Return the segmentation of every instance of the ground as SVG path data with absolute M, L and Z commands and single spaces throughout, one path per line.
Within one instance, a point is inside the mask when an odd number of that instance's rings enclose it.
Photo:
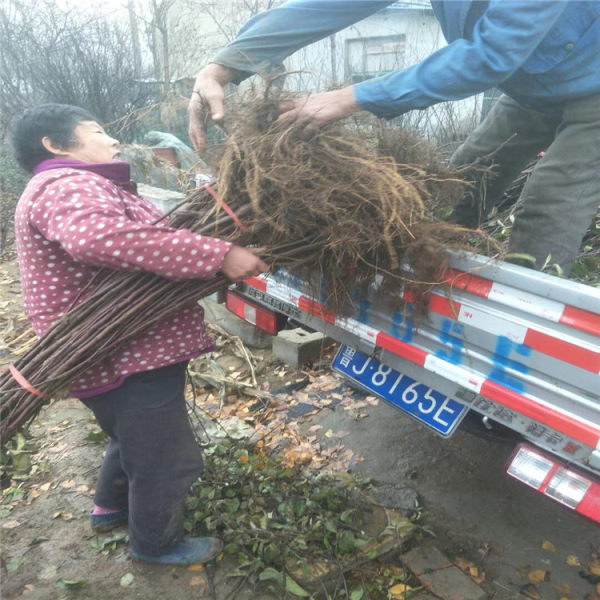
M 599 535 L 597 526 L 538 496 L 502 475 L 502 467 L 514 444 L 459 433 L 449 441 L 436 437 L 385 403 L 350 388 L 326 368 L 327 361 L 295 371 L 275 361 L 267 350 L 248 349 L 216 331 L 221 350 L 193 365 L 199 410 L 219 417 L 218 422 L 241 436 L 257 430 L 288 462 L 309 463 L 318 469 L 350 470 L 374 478 L 378 503 L 419 516 L 422 529 L 412 542 L 413 547 L 436 545 L 448 558 L 449 566 L 457 565 L 480 585 L 486 597 L 498 600 L 539 599 L 597 600 L 600 595 Z M 123 529 L 101 536 L 94 536 L 88 524 L 94 485 L 104 450 L 91 414 L 78 400 L 59 400 L 45 407 L 34 423 L 20 457 L 21 470 L 3 493 L 0 516 L 2 539 L 2 598 L 47 600 L 113 598 L 124 599 L 261 598 L 251 590 L 240 590 L 231 596 L 232 586 L 226 576 L 234 566 L 225 558 L 206 570 L 149 566 L 129 559 Z M 0 308 L 4 315 L 4 363 L 31 343 L 21 313 L 18 281 L 14 261 L 0 264 Z M 261 429 L 250 408 L 268 396 L 271 424 L 287 428 L 285 437 Z M 250 364 L 258 378 L 252 395 L 243 394 L 241 388 L 251 379 Z M 393 568 L 401 568 L 402 556 L 394 552 L 386 559 Z

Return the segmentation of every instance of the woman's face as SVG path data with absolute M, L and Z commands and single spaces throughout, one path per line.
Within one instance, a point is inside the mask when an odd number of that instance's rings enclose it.
M 104 131 L 103 127 L 94 121 L 82 121 L 75 127 L 74 132 L 76 143 L 64 150 L 63 157 L 77 160 L 88 163 L 104 163 L 119 160 L 120 153 L 118 148 L 119 144 L 118 140 L 111 137 Z

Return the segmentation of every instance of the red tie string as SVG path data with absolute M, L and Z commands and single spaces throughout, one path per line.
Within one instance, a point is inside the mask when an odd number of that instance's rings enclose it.
M 206 189 L 217 202 L 233 220 L 242 231 L 246 232 L 248 229 L 240 220 L 228 204 L 221 199 L 213 188 L 209 184 L 205 184 L 202 188 Z
M 40 397 L 44 399 L 48 399 L 51 397 L 36 389 L 36 388 L 31 385 L 15 366 L 11 364 L 8 369 L 15 380 L 25 389 L 31 393 Z

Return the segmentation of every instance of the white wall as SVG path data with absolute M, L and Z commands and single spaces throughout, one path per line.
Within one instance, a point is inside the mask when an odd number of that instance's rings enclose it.
M 405 56 L 398 58 L 397 68 L 414 64 L 444 44 L 440 28 L 431 11 L 386 9 L 351 26 L 335 34 L 335 80 L 339 83 L 346 82 L 346 41 L 361 38 L 392 36 L 405 36 Z M 328 38 L 299 51 L 288 59 L 286 65 L 290 70 L 303 69 L 310 70 L 310 74 L 303 75 L 303 81 L 306 89 L 322 90 L 330 86 L 333 80 L 331 40 Z

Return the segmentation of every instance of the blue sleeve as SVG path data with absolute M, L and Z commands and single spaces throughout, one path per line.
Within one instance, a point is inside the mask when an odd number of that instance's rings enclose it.
M 355 97 L 360 107 L 382 117 L 392 117 L 414 109 L 422 109 L 439 102 L 462 99 L 499 85 L 513 75 L 527 60 L 560 17 L 569 1 L 491 0 L 487 9 L 475 25 L 471 39 L 457 39 L 412 67 L 366 81 L 355 86 Z
M 292 0 L 285 3 L 280 7 L 269 10 L 254 17 L 245 24 L 234 41 L 218 53 L 212 62 L 228 67 L 244 73 L 237 79 L 236 83 L 253 73 L 265 73 L 279 66 L 285 58 L 301 48 L 336 32 L 392 4 L 394 0 Z

